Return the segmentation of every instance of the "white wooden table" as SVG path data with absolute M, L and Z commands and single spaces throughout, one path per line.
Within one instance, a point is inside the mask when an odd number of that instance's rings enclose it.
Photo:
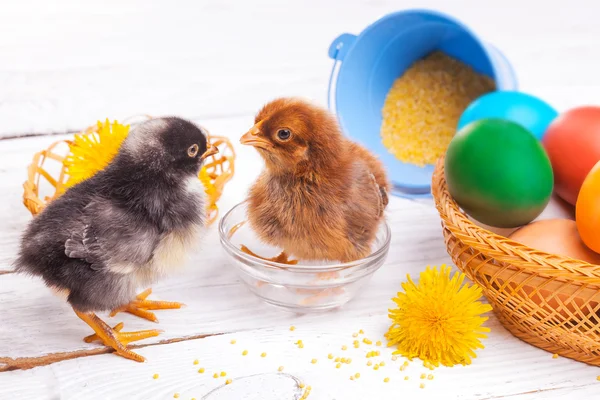
M 65 303 L 51 294 L 41 282 L 10 272 L 20 233 L 31 217 L 21 203 L 25 168 L 34 153 L 62 136 L 13 137 L 70 133 L 106 117 L 119 119 L 141 112 L 156 115 L 174 114 L 198 120 L 216 134 L 229 136 L 235 142 L 252 123 L 252 114 L 266 101 L 281 95 L 303 95 L 324 103 L 330 62 L 325 53 L 331 40 L 344 31 L 356 33 L 383 14 L 402 8 L 429 7 L 453 14 L 504 51 L 515 66 L 523 89 L 542 96 L 560 109 L 597 101 L 600 90 L 600 25 L 596 22 L 600 6 L 588 0 L 562 2 L 510 0 L 405 0 L 285 1 L 271 0 L 111 1 L 95 2 L 4 1 L 0 13 L 0 136 L 8 139 L 0 141 L 0 375 L 0 399 L 168 399 L 180 392 L 180 398 L 284 400 L 299 399 L 298 381 L 313 387 L 309 399 L 546 399 L 600 399 L 600 369 L 549 354 L 515 339 L 490 315 L 491 334 L 471 367 L 436 368 L 433 381 L 418 379 L 424 368 L 415 361 L 404 372 L 398 371 L 402 361 L 391 361 L 391 349 L 380 348 L 385 366 L 376 371 L 366 366 L 367 345 L 354 350 L 351 334 L 362 328 L 372 340 L 380 340 L 389 325 L 387 310 L 407 273 L 415 276 L 428 265 L 450 263 L 442 239 L 438 216 L 431 203 L 392 199 L 388 216 L 394 234 L 388 260 L 361 295 L 339 311 L 313 315 L 294 315 L 271 308 L 250 294 L 227 264 L 214 227 L 186 270 L 154 287 L 155 298 L 186 302 L 185 309 L 157 312 L 163 335 L 140 342 L 137 351 L 149 360 L 140 365 L 108 353 L 106 348 L 80 340 L 90 332 Z M 238 147 L 237 175 L 228 185 L 219 206 L 223 212 L 241 200 L 262 164 L 252 149 Z M 127 330 L 155 328 L 152 323 L 124 314 L 113 319 L 125 322 Z M 337 370 L 327 354 L 352 358 L 352 363 Z M 225 379 L 211 377 L 222 370 L 234 383 L 223 388 Z M 293 344 L 299 338 L 306 344 L 302 350 Z M 362 377 L 352 382 L 348 377 L 358 372 Z

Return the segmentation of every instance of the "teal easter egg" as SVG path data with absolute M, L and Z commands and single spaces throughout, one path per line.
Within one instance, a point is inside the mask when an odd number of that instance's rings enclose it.
M 514 122 L 522 126 L 531 132 L 538 140 L 542 139 L 550 123 L 557 117 L 558 113 L 554 108 L 544 101 L 534 96 L 525 93 L 513 91 L 495 91 L 482 96 L 471 103 L 460 117 L 457 129 L 461 129 L 470 123 L 478 120 L 490 118 L 498 118 Z
M 532 221 L 544 210 L 550 199 L 553 189 L 554 179 L 550 160 L 541 143 L 525 128 L 514 122 L 497 119 L 484 119 L 468 124 L 457 133 L 449 145 L 445 160 L 445 173 L 449 191 L 460 207 L 468 214 L 483 224 L 500 228 L 511 228 L 524 225 Z

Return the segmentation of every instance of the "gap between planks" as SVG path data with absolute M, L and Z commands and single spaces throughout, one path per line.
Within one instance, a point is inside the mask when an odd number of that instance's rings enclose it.
M 4 358 L 0 357 L 0 373 L 17 370 L 24 370 L 49 365 L 57 362 L 79 358 L 112 353 L 116 350 L 106 346 L 93 349 L 80 350 L 69 352 L 62 352 L 47 354 L 43 356 L 35 357 L 24 357 L 12 358 L 8 357 Z M 221 333 L 203 334 L 195 335 L 177 338 L 171 338 L 152 343 L 144 344 L 134 344 L 126 346 L 129 349 L 134 349 L 176 343 L 189 340 L 204 339 L 204 338 L 223 335 L 229 332 L 219 332 Z

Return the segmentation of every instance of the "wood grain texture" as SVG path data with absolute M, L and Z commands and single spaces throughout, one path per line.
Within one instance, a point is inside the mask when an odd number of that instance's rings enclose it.
M 400 4 L 392 0 L 255 0 L 244 2 L 233 0 L 179 0 L 175 6 L 168 0 L 112 0 L 89 4 L 68 0 L 57 0 L 50 4 L 42 0 L 12 1 L 4 0 L 0 19 L 0 122 L 0 135 L 74 131 L 99 118 L 145 113 L 156 114 L 177 114 L 191 118 L 227 117 L 252 113 L 264 102 L 281 95 L 302 95 L 324 101 L 331 63 L 327 56 L 328 46 L 337 35 L 344 32 L 358 33 L 381 15 L 403 8 L 432 8 L 447 12 L 462 20 L 483 38 L 503 50 L 516 69 L 522 88 L 544 97 L 560 108 L 595 102 L 600 88 L 600 58 L 595 56 L 600 29 L 595 17 L 597 5 L 586 0 L 573 0 L 568 3 L 509 0 L 484 2 L 477 0 L 406 0 Z
M 148 359 L 147 363 L 135 364 L 109 354 L 70 360 L 28 371 L 13 371 L 0 374 L 0 387 L 4 396 L 17 395 L 19 399 L 59 397 L 65 399 L 168 399 L 178 392 L 182 399 L 201 398 L 224 383 L 227 378 L 234 380 L 232 386 L 220 389 L 207 399 L 257 399 L 297 400 L 297 387 L 274 380 L 280 366 L 284 367 L 283 373 L 290 374 L 312 388 L 309 400 L 342 399 L 393 399 L 399 397 L 411 399 L 524 399 L 563 398 L 570 391 L 583 399 L 593 399 L 600 392 L 600 384 L 595 379 L 598 370 L 567 359 L 552 359 L 551 354 L 526 345 L 513 337 L 493 320 L 490 324 L 493 333 L 470 367 L 439 368 L 433 371 L 426 370 L 419 361 L 412 362 L 405 371 L 398 370 L 404 359 L 391 360 L 392 349 L 362 344 L 358 350 L 352 347 L 352 333 L 363 329 L 366 336 L 374 341 L 381 338 L 388 326 L 387 316 L 383 313 L 352 318 L 346 310 L 317 321 L 295 321 L 296 330 L 292 332 L 287 324 L 278 323 L 274 326 L 213 337 L 139 349 L 140 353 Z M 366 352 L 374 349 L 380 350 L 382 356 L 368 360 L 386 363 L 377 370 L 367 365 Z M 335 368 L 335 361 L 327 358 L 329 352 L 336 357 L 351 358 L 351 363 Z M 269 396 L 274 387 L 282 389 L 278 397 Z M 420 379 L 422 373 L 434 375 L 434 380 Z M 305 345 L 301 350 L 294 344 L 300 338 Z M 213 378 L 213 373 L 226 372 L 226 377 Z M 360 379 L 352 381 L 348 377 L 360 372 Z M 385 377 L 391 378 L 389 384 L 383 381 Z M 248 355 L 242 356 L 242 350 L 248 350 Z M 199 368 L 205 368 L 205 373 L 198 373 Z M 349 350 L 340 350 L 345 343 Z M 159 379 L 153 379 L 153 374 L 159 374 Z M 425 389 L 419 387 L 420 383 L 425 383 Z M 259 356 L 265 351 L 266 357 Z

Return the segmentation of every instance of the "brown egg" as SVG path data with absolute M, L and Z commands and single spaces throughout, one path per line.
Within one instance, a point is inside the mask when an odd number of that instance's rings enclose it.
M 561 255 L 580 260 L 593 264 L 600 264 L 600 254 L 594 252 L 585 246 L 578 233 L 575 221 L 566 219 L 551 219 L 534 222 L 519 229 L 510 235 L 510 239 L 535 249 L 554 254 Z M 571 319 L 575 315 L 588 314 L 590 309 L 596 308 L 600 299 L 600 293 L 592 289 L 578 290 L 576 297 L 572 297 L 574 288 L 572 284 L 568 289 L 563 287 L 559 282 L 553 282 L 552 285 L 546 285 L 542 288 L 536 285 L 531 286 L 527 285 L 522 287 L 522 291 L 526 294 L 528 298 L 550 314 L 558 314 L 566 319 Z M 547 290 L 553 287 L 560 292 Z M 542 280 L 536 283 L 541 284 Z
M 523 227 L 512 233 L 509 237 L 510 239 L 535 249 L 580 260 L 593 264 L 600 264 L 600 255 L 591 250 L 584 244 L 579 235 L 575 221 L 566 219 L 550 219 L 534 222 Z

